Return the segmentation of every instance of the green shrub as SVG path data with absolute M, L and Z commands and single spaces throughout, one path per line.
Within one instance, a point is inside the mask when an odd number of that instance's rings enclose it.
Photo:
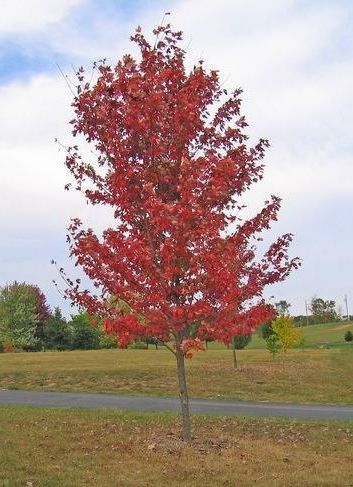
M 246 334 L 242 335 L 238 335 L 233 338 L 233 348 L 237 350 L 241 350 L 243 349 L 250 343 L 252 336 L 251 334 Z
M 345 333 L 344 338 L 346 342 L 352 342 L 353 340 L 353 333 L 349 330 Z
M 237 368 L 238 364 L 236 353 L 236 350 L 241 350 L 245 348 L 247 346 L 251 339 L 251 334 L 245 334 L 243 335 L 238 335 L 233 337 L 232 342 L 233 363 L 235 369 Z

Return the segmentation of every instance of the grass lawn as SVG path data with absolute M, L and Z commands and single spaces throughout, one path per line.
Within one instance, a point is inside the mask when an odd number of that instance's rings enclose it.
M 93 411 L 7 407 L 0 409 L 0 434 L 2 445 L 0 452 L 0 486 L 4 487 L 143 486 L 206 486 L 308 486 L 347 487 L 353 485 L 353 423 L 321 423 L 268 420 L 236 419 L 194 416 L 194 438 L 191 445 L 185 447 L 178 437 L 179 427 L 177 418 L 174 414 L 128 413 L 99 410 Z
M 251 349 L 238 352 L 240 368 L 234 372 L 230 351 L 213 349 L 198 353 L 186 364 L 191 397 L 254 400 L 338 403 L 353 404 L 353 346 L 343 348 L 292 350 L 273 360 L 266 350 Z M 171 353 L 163 349 L 151 350 L 112 350 L 0 354 L 0 388 L 63 391 L 92 391 L 173 396 L 177 395 L 175 361 Z

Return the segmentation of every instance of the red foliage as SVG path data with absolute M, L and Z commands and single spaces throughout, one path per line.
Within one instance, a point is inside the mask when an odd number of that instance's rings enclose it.
M 204 351 L 205 349 L 205 345 L 203 341 L 202 342 L 200 338 L 187 338 L 182 341 L 181 349 L 183 353 L 186 358 L 192 358 L 193 354 L 193 351 Z
M 28 285 L 31 290 L 34 294 L 36 298 L 36 309 L 38 316 L 38 320 L 43 323 L 47 322 L 51 315 L 50 307 L 49 306 L 46 300 L 46 298 L 44 294 L 37 285 L 31 285 Z
M 105 317 L 106 332 L 117 334 L 121 345 L 126 346 L 130 341 L 146 335 L 155 337 L 162 341 L 172 340 L 188 357 L 192 348 L 199 348 L 199 339 L 205 334 L 229 343 L 234 335 L 249 332 L 272 316 L 272 309 L 265 304 L 262 295 L 265 286 L 285 279 L 293 268 L 299 267 L 298 259 L 288 259 L 287 250 L 293 235 L 282 235 L 259 259 L 256 245 L 260 233 L 276 220 L 281 200 L 274 195 L 254 218 L 243 221 L 240 216 L 243 206 L 242 194 L 262 178 L 264 167 L 262 161 L 268 142 L 262 139 L 253 147 L 247 147 L 246 122 L 240 111 L 241 89 L 229 95 L 221 88 L 217 71 L 206 72 L 201 62 L 188 73 L 184 65 L 184 52 L 180 47 L 181 33 L 172 31 L 169 25 L 157 27 L 155 45 L 150 45 L 138 28 L 132 39 L 140 49 L 141 57 L 138 61 L 127 55 L 113 68 L 103 62 L 95 64 L 99 78 L 93 83 L 87 82 L 83 68 L 78 71 L 79 87 L 73 103 L 75 117 L 72 121 L 74 135 L 80 135 L 93 145 L 98 159 L 93 163 L 84 162 L 77 146 L 69 147 L 66 164 L 76 181 L 76 189 L 83 191 L 89 203 L 107 205 L 114 210 L 115 223 L 99 236 L 90 228 L 84 229 L 79 219 L 72 219 L 68 237 L 72 256 L 102 293 L 96 296 L 73 283 L 67 295 L 91 313 Z M 109 301 L 109 296 L 116 296 L 129 305 L 131 312 L 123 312 Z M 200 325 L 194 337 L 195 324 Z
M 5 340 L 2 345 L 3 345 L 3 351 L 6 353 L 11 353 L 15 352 L 15 347 L 12 341 L 10 340 Z

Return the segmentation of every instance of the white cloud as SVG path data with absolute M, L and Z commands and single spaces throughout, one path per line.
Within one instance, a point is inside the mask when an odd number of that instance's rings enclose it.
M 2 108 L 0 114 L 0 140 L 12 147 L 35 144 L 46 145 L 53 142 L 55 138 L 66 132 L 66 124 L 71 115 L 70 107 L 72 96 L 64 80 L 59 74 L 55 76 L 38 75 L 25 82 L 15 82 L 5 85 L 0 85 L 0 104 Z
M 72 117 L 70 106 L 72 98 L 63 79 L 59 76 L 37 76 L 31 79 L 29 83 L 13 83 L 0 88 L 0 105 L 3 109 L 0 114 L 0 165 L 1 169 L 0 190 L 2 201 L 0 208 L 0 219 L 6 236 L 19 232 L 26 233 L 30 231 L 47 232 L 56 231 L 60 228 L 63 232 L 71 216 L 85 217 L 89 212 L 81 193 L 64 191 L 64 185 L 71 180 L 64 165 L 65 153 L 54 140 L 58 138 L 61 142 L 71 141 L 69 121 Z
M 80 4 L 84 0 L 0 0 L 0 33 L 28 32 L 40 29 L 48 24 L 61 21 L 68 13 L 71 8 Z
M 0 104 L 3 108 L 0 114 L 0 160 L 1 170 L 0 189 L 2 196 L 2 203 L 0 213 L 2 224 L 7 236 L 15 232 L 26 232 L 31 228 L 44 232 L 58 224 L 61 219 L 58 213 L 63 213 L 65 205 L 60 205 L 65 178 L 64 170 L 59 161 L 65 156 L 58 154 L 58 148 L 54 142 L 55 137 L 60 137 L 65 131 L 70 115 L 70 101 L 64 81 L 58 77 L 39 76 L 34 78 L 28 83 L 14 83 L 0 87 Z

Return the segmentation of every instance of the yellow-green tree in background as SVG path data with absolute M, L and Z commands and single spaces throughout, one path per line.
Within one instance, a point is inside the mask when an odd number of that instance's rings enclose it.
M 279 315 L 276 319 L 272 321 L 271 326 L 273 331 L 277 336 L 280 344 L 283 351 L 287 351 L 288 349 L 293 347 L 299 343 L 302 337 L 299 329 L 295 325 L 293 320 L 290 316 L 286 315 Z

